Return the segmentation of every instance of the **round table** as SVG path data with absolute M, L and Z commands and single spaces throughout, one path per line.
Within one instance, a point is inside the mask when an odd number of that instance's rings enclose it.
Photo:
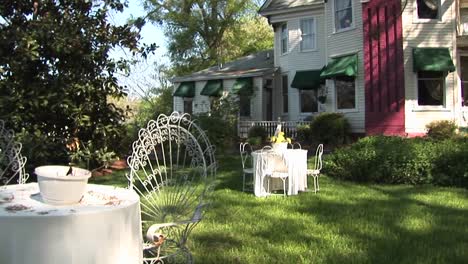
M 74 205 L 56 206 L 44 203 L 41 198 L 37 183 L 31 183 L 20 185 L 11 185 L 0 188 L 0 263 L 11 264 L 50 264 L 54 263 L 81 264 L 120 264 L 142 263 L 142 243 L 139 196 L 132 190 L 108 186 L 88 184 L 85 194 L 80 202 Z
M 287 167 L 288 175 L 287 183 L 288 181 L 287 194 L 290 195 L 297 195 L 299 191 L 305 191 L 307 188 L 307 150 L 303 149 L 288 149 L 278 152 L 271 150 L 263 151 L 259 150 L 252 152 L 253 161 L 254 183 L 254 192 L 255 196 L 263 197 L 270 195 L 267 191 L 267 189 L 276 189 L 271 186 L 276 184 L 272 181 L 269 188 L 266 186 L 267 182 L 264 175 L 262 166 L 261 165 L 262 159 L 268 159 L 279 156 L 283 159 L 284 165 Z M 282 185 L 280 185 L 281 189 Z

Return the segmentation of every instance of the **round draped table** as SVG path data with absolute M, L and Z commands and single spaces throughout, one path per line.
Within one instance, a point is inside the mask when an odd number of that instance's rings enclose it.
M 253 161 L 254 183 L 254 195 L 261 197 L 270 195 L 266 190 L 269 188 L 266 186 L 267 182 L 261 164 L 263 159 L 272 159 L 273 162 L 277 162 L 274 160 L 279 156 L 281 157 L 282 161 L 287 168 L 288 173 L 287 186 L 287 195 L 297 195 L 299 191 L 305 191 L 307 188 L 307 150 L 303 149 L 288 149 L 278 152 L 272 150 L 264 151 L 259 150 L 252 152 Z M 277 189 L 275 182 L 271 181 L 269 189 Z M 281 183 L 278 187 L 282 188 Z
M 29 183 L 29 184 L 0 187 L 0 263 L 11 264 L 63 264 L 123 264 L 142 263 L 142 242 L 139 197 L 134 191 L 110 186 L 88 184 L 85 194 L 80 202 L 74 205 L 57 206 L 46 204 L 41 199 L 37 183 Z

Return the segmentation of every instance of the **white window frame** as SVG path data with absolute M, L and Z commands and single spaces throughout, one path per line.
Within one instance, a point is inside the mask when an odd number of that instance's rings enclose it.
M 414 0 L 413 5 L 414 3 L 413 14 L 413 23 L 442 23 L 442 14 L 441 10 L 442 6 L 442 0 L 437 0 L 438 2 L 438 13 L 437 18 L 433 19 L 423 18 L 419 18 L 418 13 L 418 5 L 417 0 Z
M 285 23 L 280 26 L 280 54 L 287 54 L 289 50 L 289 31 L 287 23 Z M 283 29 L 283 28 L 285 28 L 284 32 Z M 285 40 L 285 42 L 282 41 Z
M 354 108 L 343 109 L 339 109 L 338 106 L 338 91 L 336 83 L 336 78 L 333 78 L 333 84 L 334 90 L 335 108 L 337 112 L 348 113 L 353 112 L 357 112 L 358 110 L 358 103 L 357 84 L 357 76 L 355 76 L 354 79 Z
M 349 1 L 347 0 L 333 0 L 333 18 L 334 32 L 336 33 L 343 32 L 351 30 L 355 28 L 355 21 L 354 8 L 353 3 L 355 2 L 351 0 L 351 19 L 352 19 L 351 23 L 349 27 L 337 29 L 336 19 L 336 15 L 338 11 L 342 11 L 340 10 L 336 10 L 336 1 Z
M 415 93 L 415 99 L 416 111 L 420 111 L 435 110 L 433 111 L 442 110 L 447 110 L 446 106 L 446 102 L 447 98 L 446 99 L 447 93 L 447 79 L 448 73 L 446 72 L 442 74 L 444 74 L 443 81 L 443 86 L 442 105 L 419 105 L 419 81 L 418 72 L 416 72 L 415 74 L 414 72 L 415 80 L 415 88 L 416 86 Z
M 316 28 L 317 20 L 315 17 L 306 17 L 308 18 L 304 18 L 300 19 L 299 24 L 301 36 L 300 47 L 300 51 L 302 52 L 313 51 L 317 50 L 316 36 L 317 36 L 316 32 Z M 304 41 L 303 43 L 304 36 L 308 36 L 311 35 L 312 37 L 312 43 L 313 47 L 309 49 L 304 49 L 303 46 Z M 304 34 L 302 27 L 303 23 L 303 22 L 312 20 L 311 32 L 308 34 Z

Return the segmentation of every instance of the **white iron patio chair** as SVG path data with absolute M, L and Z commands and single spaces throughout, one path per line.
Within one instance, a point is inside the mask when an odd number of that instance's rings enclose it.
M 6 185 L 15 183 L 20 184 L 24 184 L 29 176 L 25 171 L 26 157 L 22 156 L 21 153 L 22 146 L 21 143 L 15 141 L 15 136 L 13 131 L 6 128 L 4 120 L 0 120 L 0 187 Z
M 242 187 L 242 191 L 245 192 L 246 188 L 245 189 L 246 183 L 246 177 L 250 175 L 253 181 L 253 161 L 252 154 L 253 150 L 250 144 L 246 142 L 241 142 L 239 146 L 239 149 L 241 158 L 242 170 L 243 174 Z
M 323 148 L 323 144 L 319 144 L 316 150 L 314 165 L 314 167 L 313 169 L 309 169 L 307 170 L 307 174 L 308 176 L 312 176 L 314 181 L 314 191 L 315 193 L 320 190 L 318 178 L 321 170 L 322 168 L 322 160 Z
M 281 154 L 274 151 L 272 151 L 267 154 L 262 156 L 264 157 L 262 163 L 263 161 L 263 169 L 266 173 L 267 179 L 267 189 L 268 187 L 267 193 L 271 194 L 270 188 L 270 184 L 271 184 L 270 180 L 274 178 L 282 180 L 283 186 L 283 196 L 286 196 L 287 189 L 286 186 L 286 180 L 288 179 L 289 173 L 288 169 L 283 158 Z
M 170 116 L 160 115 L 156 121 L 152 120 L 148 123 L 147 127 L 140 130 L 138 139 L 133 144 L 133 153 L 128 159 L 130 171 L 127 177 L 129 181 L 129 187 L 135 190 L 140 196 L 143 232 L 146 230 L 146 241 L 144 247 L 144 263 L 152 264 L 159 263 L 172 263 L 176 262 L 193 263 L 193 258 L 186 244 L 189 235 L 193 229 L 201 220 L 207 197 L 213 188 L 213 184 L 216 174 L 217 165 L 214 156 L 214 149 L 203 131 L 191 120 L 189 115 L 184 115 L 174 112 Z

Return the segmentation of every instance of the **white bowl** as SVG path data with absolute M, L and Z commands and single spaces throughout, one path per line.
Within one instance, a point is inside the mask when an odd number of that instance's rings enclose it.
M 91 171 L 75 167 L 72 167 L 72 175 L 66 175 L 69 170 L 70 166 L 49 165 L 47 166 L 42 166 L 35 168 L 35 172 L 38 182 L 41 196 L 44 202 L 55 205 L 75 204 L 80 201 L 85 191 L 88 180 L 91 176 Z

